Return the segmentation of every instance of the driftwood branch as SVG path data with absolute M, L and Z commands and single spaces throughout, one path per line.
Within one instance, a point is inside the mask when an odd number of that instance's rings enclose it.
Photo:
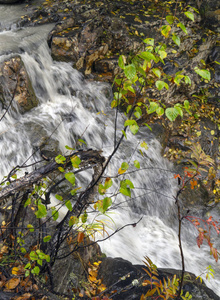
M 38 182 L 43 178 L 49 174 L 57 170 L 61 166 L 64 168 L 68 168 L 71 164 L 71 157 L 75 156 L 75 155 L 79 156 L 81 160 L 82 170 L 84 170 L 85 165 L 94 165 L 98 163 L 104 163 L 104 158 L 100 154 L 100 152 L 95 150 L 88 150 L 86 151 L 78 151 L 68 156 L 65 156 L 66 159 L 65 164 L 59 164 L 53 159 L 45 165 L 20 178 L 13 181 L 7 186 L 3 188 L 0 192 L 0 205 L 6 201 L 8 197 L 9 197 L 20 191 L 24 191 L 31 187 L 34 184 Z M 81 170 L 77 170 L 72 173 L 77 173 Z

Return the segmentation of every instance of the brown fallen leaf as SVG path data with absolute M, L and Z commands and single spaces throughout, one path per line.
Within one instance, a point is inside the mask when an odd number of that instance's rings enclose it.
M 15 300 L 26 300 L 31 299 L 29 298 L 33 295 L 29 293 L 26 293 L 21 296 L 19 296 L 12 298 Z
M 11 278 L 11 279 L 7 281 L 5 285 L 6 289 L 11 290 L 11 289 L 15 289 L 17 287 L 20 282 L 20 278 Z

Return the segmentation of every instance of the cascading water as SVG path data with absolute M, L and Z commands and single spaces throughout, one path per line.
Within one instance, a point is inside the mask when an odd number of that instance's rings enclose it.
M 108 95 L 111 95 L 111 89 L 107 84 L 85 81 L 82 75 L 66 63 L 53 62 L 47 45 L 42 35 L 43 31 L 45 38 L 52 26 L 48 25 L 38 28 L 11 30 L 0 33 L 0 37 L 5 43 L 1 50 L 1 62 L 13 53 L 19 52 L 27 70 L 40 103 L 37 107 L 22 115 L 18 112 L 10 110 L 0 123 L 0 151 L 1 155 L 0 174 L 1 178 L 8 173 L 14 166 L 23 164 L 30 157 L 28 164 L 40 158 L 38 151 L 34 154 L 36 147 L 45 136 L 50 138 L 58 144 L 59 151 L 66 152 L 65 145 L 72 147 L 80 136 L 86 141 L 88 148 L 103 150 L 103 155 L 107 157 L 111 152 L 114 146 L 114 112 L 110 109 Z M 142 221 L 135 227 L 130 226 L 121 231 L 100 245 L 106 254 L 113 257 L 122 257 L 134 263 L 141 263 L 144 257 L 149 256 L 158 267 L 181 268 L 181 262 L 178 244 L 176 207 L 174 198 L 177 188 L 173 177 L 172 164 L 160 156 L 160 145 L 147 128 L 142 130 L 135 136 L 128 134 L 128 139 L 123 142 L 110 164 L 105 175 L 114 176 L 122 162 L 126 161 L 132 165 L 134 160 L 140 160 L 142 170 L 131 173 L 131 179 L 135 187 L 129 200 L 117 195 L 113 203 L 114 211 L 111 215 L 114 221 L 112 227 L 119 228 L 129 223 L 133 223 L 143 217 Z M 208 247 L 202 247 L 201 251 L 196 244 L 196 231 L 184 222 L 183 229 L 183 247 L 186 265 L 186 269 L 197 275 L 201 274 L 209 264 L 215 265 L 215 261 L 210 259 Z M 216 272 L 215 280 L 206 283 L 220 296 L 220 275 L 219 265 L 215 268 Z M 144 153 L 143 157 L 135 151 L 142 139 L 148 143 L 149 149 Z M 119 114 L 117 136 L 120 137 L 123 121 L 123 115 Z M 84 173 L 81 177 L 80 182 L 88 182 L 88 174 Z M 111 229 L 106 230 L 111 234 Z M 113 186 L 111 191 L 117 188 Z M 26 32 L 30 33 L 28 38 Z

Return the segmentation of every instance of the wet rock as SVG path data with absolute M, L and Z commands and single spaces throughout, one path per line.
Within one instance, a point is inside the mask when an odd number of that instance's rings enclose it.
M 21 0 L 1 0 L 0 3 L 1 4 L 13 4 L 19 2 L 21 2 Z
M 82 245 L 78 250 L 73 252 L 72 254 L 61 260 L 56 260 L 56 261 L 52 269 L 55 289 L 56 293 L 62 293 L 71 295 L 73 287 L 76 290 L 80 288 L 82 282 L 87 282 L 87 275 L 85 271 L 88 267 L 89 262 L 92 260 L 97 260 L 101 254 L 100 247 L 96 243 L 88 247 L 84 247 L 92 242 L 86 237 Z M 69 242 L 69 246 L 67 243 L 59 253 L 59 256 L 63 256 L 66 252 L 70 252 L 72 248 L 77 245 L 72 240 L 72 246 Z
M 103 281 L 105 285 L 115 291 L 113 298 L 115 300 L 119 300 L 124 299 L 129 300 L 140 299 L 142 294 L 146 294 L 150 287 L 142 286 L 142 282 L 147 279 L 149 280 L 147 273 L 142 269 L 147 266 L 133 265 L 129 262 L 120 258 L 104 258 L 99 271 L 99 276 Z M 183 288 L 183 293 L 189 292 L 194 300 L 218 300 L 219 298 L 214 292 L 205 286 L 205 284 L 199 282 L 194 275 L 190 273 L 186 273 L 186 277 L 190 279 L 184 283 Z M 175 275 L 180 276 L 181 272 L 177 270 L 171 269 L 158 269 L 158 279 L 163 281 L 163 279 L 167 280 L 169 277 L 170 279 Z M 149 297 L 146 299 L 154 299 L 154 297 Z
M 30 80 L 24 65 L 20 57 L 16 56 L 0 64 L 0 93 L 1 91 L 0 100 L 3 108 L 6 109 L 9 107 L 13 108 L 15 111 L 18 107 L 19 113 L 24 113 L 30 110 L 38 105 L 38 100 L 35 94 Z

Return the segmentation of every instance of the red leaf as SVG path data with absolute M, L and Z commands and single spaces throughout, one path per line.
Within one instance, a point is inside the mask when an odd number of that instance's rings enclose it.
M 203 232 L 199 232 L 199 236 L 197 238 L 197 244 L 200 249 L 201 244 L 202 245 L 204 237 L 204 233 Z

